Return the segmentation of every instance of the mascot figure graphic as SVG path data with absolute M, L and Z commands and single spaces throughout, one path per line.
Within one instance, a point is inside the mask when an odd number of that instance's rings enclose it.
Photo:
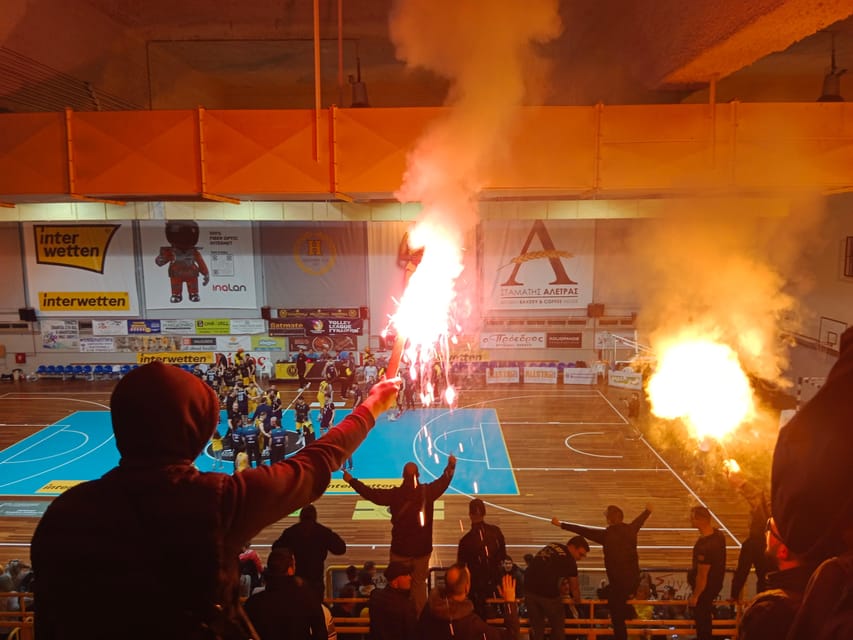
M 191 302 L 200 302 L 198 278 L 199 274 L 203 275 L 202 285 L 206 286 L 209 281 L 209 271 L 197 246 L 200 231 L 196 221 L 170 221 L 166 223 L 165 234 L 170 246 L 162 246 L 158 255 L 155 259 L 155 263 L 159 266 L 169 265 L 168 273 L 171 286 L 171 303 L 180 303 L 182 299 L 183 284 L 186 283 L 188 297 Z

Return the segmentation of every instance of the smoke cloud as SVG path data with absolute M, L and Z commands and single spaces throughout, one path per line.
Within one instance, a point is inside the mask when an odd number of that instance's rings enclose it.
M 410 155 L 404 182 L 397 194 L 398 200 L 422 202 L 421 222 L 431 222 L 454 234 L 460 244 L 465 231 L 475 225 L 477 220 L 476 198 L 485 178 L 490 158 L 499 153 L 518 108 L 527 96 L 525 80 L 532 73 L 536 60 L 534 45 L 556 38 L 563 31 L 556 0 L 474 2 L 470 0 L 402 0 L 395 5 L 391 18 L 391 34 L 399 58 L 409 66 L 428 69 L 449 79 L 451 87 L 445 103 L 451 109 L 429 128 Z

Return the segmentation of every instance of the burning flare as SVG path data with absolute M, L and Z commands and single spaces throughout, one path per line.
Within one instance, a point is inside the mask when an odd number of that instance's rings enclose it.
M 694 437 L 701 442 L 709 437 L 720 440 L 754 415 L 754 405 L 749 380 L 740 365 L 737 354 L 729 347 L 708 336 L 690 337 L 682 336 L 665 345 L 660 351 L 656 370 L 649 381 L 647 389 L 653 414 L 663 418 L 683 420 Z
M 462 256 L 459 242 L 452 232 L 444 231 L 441 227 L 423 222 L 417 225 L 410 235 L 411 247 L 424 247 L 423 257 L 417 268 L 411 275 L 396 312 L 390 320 L 390 325 L 404 344 L 403 357 L 408 364 L 411 380 L 420 380 L 421 398 L 424 404 L 431 404 L 436 383 L 433 364 L 437 361 L 449 363 L 449 345 L 452 340 L 451 329 L 454 325 L 452 316 L 455 297 L 455 283 L 463 269 Z M 455 398 L 455 389 L 446 383 L 444 395 L 448 405 L 453 405 Z

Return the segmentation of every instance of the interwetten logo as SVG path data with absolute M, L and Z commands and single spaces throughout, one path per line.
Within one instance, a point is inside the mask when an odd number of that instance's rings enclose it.
M 37 264 L 49 264 L 81 269 L 103 274 L 104 264 L 109 244 L 121 225 L 34 225 L 34 245 Z

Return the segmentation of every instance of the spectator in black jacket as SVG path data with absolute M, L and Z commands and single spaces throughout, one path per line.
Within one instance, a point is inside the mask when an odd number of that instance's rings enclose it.
M 545 619 L 551 626 L 550 640 L 562 640 L 565 636 L 564 608 L 563 597 L 560 592 L 559 585 L 562 578 L 569 578 L 569 591 L 574 605 L 580 601 L 577 561 L 585 558 L 589 551 L 589 544 L 583 536 L 575 536 L 569 540 L 567 544 L 551 543 L 540 549 L 528 566 L 525 575 L 526 603 L 531 626 L 530 633 L 530 640 L 544 640 Z
M 288 548 L 280 547 L 273 550 L 269 555 L 265 575 L 266 588 L 251 597 L 245 602 L 245 611 L 261 640 L 276 640 L 280 638 L 294 638 L 317 640 L 325 640 L 327 636 L 324 613 L 320 602 L 312 590 L 295 573 L 297 564 L 293 553 Z
M 311 504 L 302 508 L 300 512 L 300 522 L 287 528 L 273 544 L 272 548 L 286 547 L 292 550 L 295 556 L 297 565 L 297 573 L 318 595 L 322 599 L 324 595 L 324 563 L 328 553 L 339 555 L 345 554 L 347 549 L 345 541 L 331 529 L 317 522 L 317 511 L 315 505 Z
M 469 516 L 471 520 L 471 530 L 464 535 L 458 545 L 457 562 L 467 565 L 471 575 L 471 585 L 469 597 L 474 604 L 476 613 L 485 620 L 490 616 L 486 600 L 496 595 L 498 581 L 502 572 L 501 564 L 506 555 L 506 546 L 504 537 L 499 527 L 483 522 L 486 510 L 484 502 L 478 497 L 469 502 Z
M 348 471 L 344 470 L 343 478 L 360 495 L 378 505 L 390 507 L 392 527 L 389 562 L 399 561 L 412 563 L 412 597 L 419 615 L 425 604 L 427 596 L 427 581 L 429 574 L 429 559 L 432 552 L 433 504 L 447 489 L 453 477 L 457 459 L 451 454 L 442 475 L 432 482 L 421 485 L 419 478 L 419 469 L 415 463 L 407 462 L 403 469 L 403 484 L 393 488 L 372 488 L 354 478 Z
M 445 585 L 432 590 L 428 602 L 417 624 L 417 640 L 516 640 L 519 635 L 519 619 L 514 580 L 508 575 L 504 576 L 501 587 L 502 597 L 506 598 L 504 622 L 505 628 L 489 625 L 474 612 L 473 604 L 467 597 L 470 586 L 470 573 L 464 565 L 454 564 L 445 572 Z
M 609 585 L 608 604 L 615 640 L 627 640 L 626 620 L 634 616 L 633 608 L 627 604 L 627 600 L 635 593 L 639 582 L 639 566 L 637 550 L 637 533 L 651 513 L 652 507 L 648 503 L 645 510 L 629 524 L 625 523 L 623 511 L 617 506 L 609 505 L 604 513 L 608 526 L 604 528 L 590 527 L 572 523 L 565 523 L 556 518 L 552 518 L 552 524 L 565 530 L 577 533 L 603 546 L 605 567 Z
M 786 637 L 802 601 L 805 590 L 813 569 L 813 565 L 804 563 L 802 558 L 790 550 L 781 538 L 772 516 L 766 524 L 767 557 L 775 559 L 779 571 L 770 572 L 767 576 L 767 590 L 758 593 L 745 610 L 738 628 L 738 637 L 742 640 L 770 640 Z
M 412 567 L 409 563 L 391 562 L 384 572 L 387 584 L 385 588 L 372 590 L 369 598 L 370 626 L 370 640 L 414 640 L 417 615 L 410 594 L 412 579 Z

